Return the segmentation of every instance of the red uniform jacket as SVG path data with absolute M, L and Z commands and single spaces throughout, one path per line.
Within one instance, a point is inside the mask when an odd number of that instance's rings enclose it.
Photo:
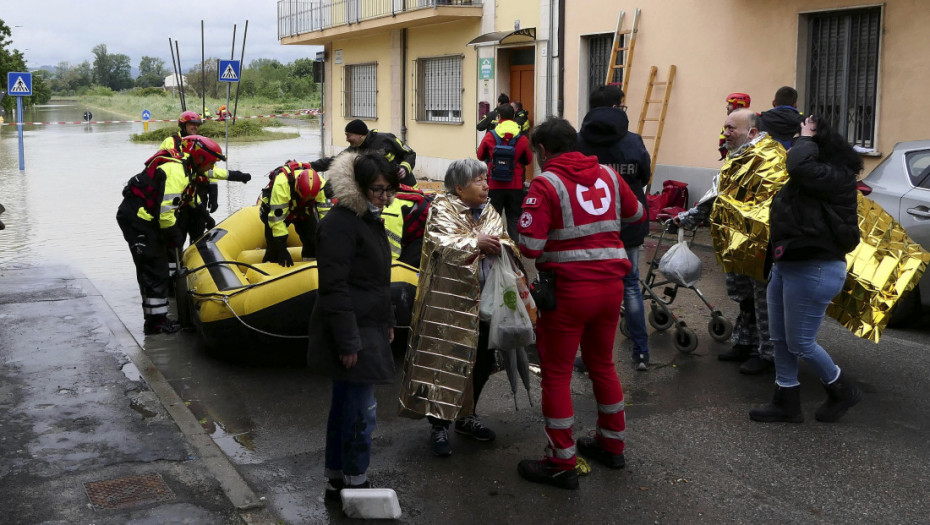
M 598 164 L 596 157 L 584 155 L 578 152 L 568 152 L 551 159 L 543 167 L 543 173 L 532 181 L 519 222 L 521 252 L 527 257 L 536 259 L 537 269 L 555 271 L 557 282 L 574 281 L 596 281 L 615 277 L 622 278 L 631 267 L 620 237 L 621 223 L 637 223 L 645 220 L 644 208 L 622 178 L 608 167 Z
M 531 164 L 533 159 L 529 141 L 526 135 L 521 135 L 515 144 L 514 177 L 508 182 L 492 180 L 489 173 L 488 182 L 489 190 L 508 189 L 522 189 L 525 167 Z M 489 130 L 483 138 L 477 150 L 477 159 L 489 163 L 489 169 L 496 143 L 495 139 Z M 494 131 L 507 143 L 516 135 L 520 133 L 521 129 L 517 123 L 511 120 L 500 121 Z

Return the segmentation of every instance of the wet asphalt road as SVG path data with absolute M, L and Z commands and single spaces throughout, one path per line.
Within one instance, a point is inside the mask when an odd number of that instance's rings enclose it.
M 652 369 L 642 374 L 629 367 L 629 344 L 619 334 L 615 352 L 627 399 L 627 467 L 620 472 L 599 468 L 581 481 L 581 490 L 570 492 L 526 483 L 516 476 L 519 459 L 541 456 L 544 439 L 537 377 L 531 384 L 532 407 L 520 389 L 517 411 L 504 373 L 492 377 L 477 409 L 487 425 L 499 433 L 496 442 L 483 444 L 453 437 L 453 457 L 436 459 L 429 452 L 427 423 L 397 417 L 397 384 L 378 388 L 379 420 L 370 475 L 376 486 L 395 488 L 404 514 L 401 523 L 775 523 L 927 523 L 930 463 L 925 437 L 930 429 L 930 402 L 927 398 L 930 335 L 926 315 L 920 328 L 887 331 L 879 345 L 858 339 L 829 319 L 819 339 L 849 375 L 863 383 L 864 400 L 836 425 L 815 422 L 811 414 L 824 396 L 813 375 L 804 371 L 802 397 L 807 421 L 800 425 L 751 423 L 746 411 L 770 398 L 773 376 L 742 377 L 733 365 L 714 358 L 729 345 L 714 342 L 706 333 L 707 309 L 686 291 L 676 300 L 675 311 L 696 330 L 701 342 L 692 356 L 674 350 L 669 332 L 651 334 Z M 15 171 L 15 143 L 6 127 L 0 140 L 0 200 L 7 208 L 7 230 L 0 234 L 0 267 L 17 268 L 54 263 L 73 265 L 92 280 L 151 359 L 276 517 L 287 523 L 347 523 L 338 507 L 322 502 L 323 437 L 330 385 L 297 365 L 270 366 L 265 362 L 242 362 L 205 354 L 193 334 L 143 337 L 131 262 L 112 218 L 122 183 L 149 153 L 145 146 L 124 144 L 127 130 L 35 130 L 27 147 L 27 173 Z M 274 167 L 273 159 L 300 158 L 302 151 L 315 151 L 318 143 L 303 131 L 302 142 L 239 151 L 232 167 L 258 174 Z M 79 163 L 67 174 L 73 182 L 70 198 L 48 199 L 65 174 L 41 154 L 53 148 L 66 159 L 104 146 L 115 153 L 100 164 Z M 733 320 L 737 306 L 725 297 L 721 275 L 708 249 L 700 249 L 706 270 L 699 287 Z M 573 381 L 577 435 L 593 430 L 595 415 L 590 383 L 582 373 Z M 230 187 L 219 218 L 258 195 L 259 183 Z M 62 211 L 81 218 L 62 221 Z

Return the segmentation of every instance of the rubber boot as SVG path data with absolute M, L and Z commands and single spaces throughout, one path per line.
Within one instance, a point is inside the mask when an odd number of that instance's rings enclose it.
M 801 409 L 800 398 L 800 385 L 787 388 L 776 385 L 772 400 L 769 404 L 763 407 L 751 409 L 749 415 L 751 420 L 759 422 L 783 422 L 802 423 L 804 419 Z
M 858 403 L 861 399 L 862 393 L 841 371 L 839 376 L 834 382 L 824 385 L 828 398 L 815 412 L 815 420 L 822 422 L 835 422 L 841 418 L 847 411 L 851 407 Z

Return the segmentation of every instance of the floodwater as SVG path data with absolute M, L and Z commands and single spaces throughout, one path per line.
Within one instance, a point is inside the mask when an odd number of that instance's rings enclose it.
M 256 450 L 272 455 L 305 452 L 274 441 L 281 426 L 313 426 L 303 416 L 317 419 L 328 401 L 328 384 L 319 381 L 309 386 L 308 372 L 301 367 L 264 369 L 230 363 L 206 356 L 194 332 L 144 337 L 141 302 L 130 253 L 114 218 L 125 182 L 142 169 L 144 161 L 156 151 L 156 143 L 131 143 L 130 135 L 143 132 L 143 123 L 38 125 L 24 127 L 25 171 L 19 171 L 17 126 L 0 126 L 0 201 L 7 210 L 0 218 L 7 226 L 0 234 L 0 268 L 24 268 L 43 265 L 68 265 L 91 280 L 156 365 L 229 457 L 239 464 L 257 464 Z M 255 204 L 269 171 L 290 159 L 309 161 L 319 157 L 320 139 L 318 123 L 292 121 L 293 125 L 270 130 L 300 133 L 300 138 L 229 145 L 227 168 L 252 173 L 249 184 L 220 182 L 219 207 L 213 216 L 219 222 L 241 207 Z M 73 105 L 53 105 L 28 109 L 24 116 L 26 122 L 80 121 L 85 108 Z M 281 396 L 280 389 L 290 394 L 310 388 L 299 395 L 317 399 L 321 406 L 292 412 L 271 401 Z M 117 115 L 94 109 L 95 120 L 125 120 Z M 316 512 L 301 508 L 290 512 L 304 519 Z M 272 444 L 256 445 L 259 439 L 272 440 Z M 127 376 L 139 372 L 129 368 Z M 322 437 L 312 441 L 318 447 Z M 257 405 L 254 401 L 270 395 Z

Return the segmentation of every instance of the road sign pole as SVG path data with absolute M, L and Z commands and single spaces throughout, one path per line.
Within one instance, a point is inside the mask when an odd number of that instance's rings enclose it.
M 17 95 L 17 119 L 18 137 L 19 143 L 18 147 L 19 153 L 19 171 L 25 171 L 24 154 L 23 121 L 23 110 L 22 97 Z

